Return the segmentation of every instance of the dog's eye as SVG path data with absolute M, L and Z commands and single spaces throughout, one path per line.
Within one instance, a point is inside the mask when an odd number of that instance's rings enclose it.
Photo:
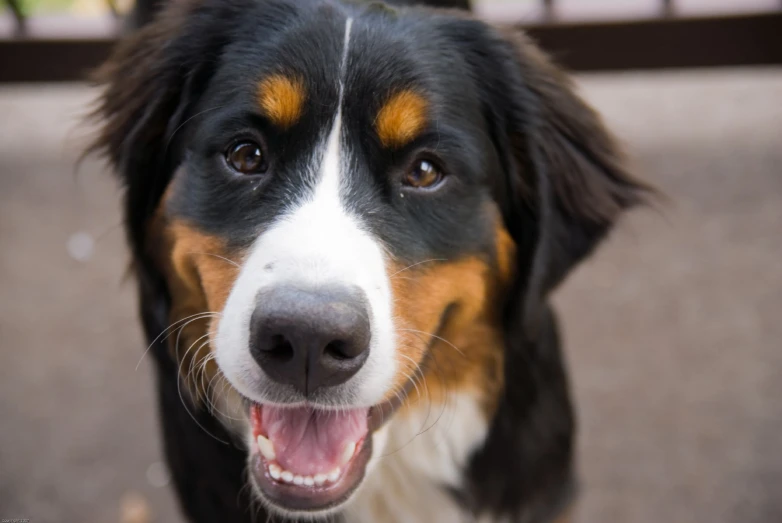
M 245 175 L 260 174 L 266 171 L 267 166 L 261 146 L 254 142 L 247 141 L 234 144 L 226 153 L 226 161 L 231 168 L 237 172 Z
M 423 159 L 415 162 L 407 172 L 403 181 L 404 184 L 413 188 L 428 189 L 435 187 L 443 180 L 443 172 L 431 161 Z

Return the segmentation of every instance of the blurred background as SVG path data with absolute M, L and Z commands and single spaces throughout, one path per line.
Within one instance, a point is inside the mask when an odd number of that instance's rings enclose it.
M 556 59 L 574 71 L 583 96 L 594 105 L 625 145 L 637 173 L 667 194 L 670 204 L 632 213 L 591 260 L 579 267 L 555 296 L 562 322 L 580 425 L 578 461 L 583 492 L 575 514 L 578 523 L 782 523 L 782 1 L 766 0 L 474 0 L 479 16 L 527 29 Z M 124 279 L 128 263 L 118 206 L 120 193 L 106 166 L 92 157 L 75 168 L 91 130 L 80 124 L 97 92 L 82 81 L 86 72 L 100 63 L 130 18 L 147 15 L 134 10 L 133 0 L 5 0 L 0 12 L 0 518 L 29 518 L 33 523 L 180 522 L 160 453 L 150 361 L 141 359 L 144 346 L 137 317 L 133 285 Z

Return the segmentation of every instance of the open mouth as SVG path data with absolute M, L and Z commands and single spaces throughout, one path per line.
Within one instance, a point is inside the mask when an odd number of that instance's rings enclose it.
M 284 513 L 324 513 L 336 508 L 348 500 L 362 482 L 372 454 L 372 436 L 402 406 L 414 384 L 421 377 L 419 369 L 392 398 L 371 407 L 329 409 L 310 404 L 287 406 L 258 403 L 248 399 L 252 441 L 250 447 L 249 468 L 251 480 L 264 499 L 273 507 Z
M 379 425 L 378 416 L 384 415 L 378 407 L 341 410 L 325 410 L 309 406 L 283 407 L 253 403 L 249 408 L 253 439 L 250 461 L 251 475 L 257 487 L 268 501 L 282 509 L 290 511 L 323 511 L 338 506 L 348 498 L 362 481 L 372 450 L 372 433 Z

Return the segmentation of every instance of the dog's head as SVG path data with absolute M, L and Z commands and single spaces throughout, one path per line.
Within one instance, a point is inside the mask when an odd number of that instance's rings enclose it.
M 333 510 L 351 497 L 381 449 L 373 434 L 399 410 L 458 391 L 473 396 L 489 420 L 504 390 L 504 357 L 510 329 L 534 340 L 538 315 L 547 295 L 605 234 L 621 211 L 639 202 L 646 189 L 625 172 L 616 147 L 596 116 L 573 92 L 568 79 L 522 36 L 500 31 L 458 13 L 317 0 L 203 0 L 178 3 L 122 45 L 101 74 L 107 85 L 98 114 L 104 123 L 97 147 L 108 154 L 126 187 L 126 218 L 136 266 L 147 293 L 163 304 L 175 331 L 170 349 L 196 401 L 210 406 L 246 441 L 252 482 L 259 497 L 280 512 L 318 514 Z

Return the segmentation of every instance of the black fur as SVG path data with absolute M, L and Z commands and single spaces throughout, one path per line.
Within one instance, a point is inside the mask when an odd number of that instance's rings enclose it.
M 206 0 L 172 5 L 158 20 L 121 45 L 100 76 L 108 85 L 97 114 L 106 123 L 95 149 L 107 153 L 125 185 L 125 216 L 139 286 L 145 331 L 150 342 L 169 325 L 170 294 L 149 247 L 147 233 L 150 220 L 177 168 L 187 162 L 189 184 L 171 201 L 176 213 L 236 245 L 247 244 L 278 212 L 284 195 L 307 192 L 306 180 L 290 181 L 302 169 L 295 151 L 307 148 L 332 113 L 340 34 L 337 24 L 344 9 L 361 16 L 354 36 L 361 50 L 349 56 L 353 94 L 345 106 L 346 129 L 356 137 L 355 212 L 380 208 L 368 226 L 403 260 L 490 253 L 492 224 L 484 204 L 494 200 L 518 249 L 516 279 L 504 309 L 505 389 L 484 446 L 476 452 L 465 475 L 465 490 L 452 493 L 474 514 L 509 515 L 514 521 L 544 522 L 555 516 L 573 492 L 573 442 L 575 425 L 554 314 L 546 298 L 575 264 L 591 252 L 623 210 L 641 202 L 648 189 L 623 170 L 621 156 L 595 114 L 576 97 L 567 78 L 522 36 L 503 33 L 455 12 L 391 10 L 327 1 Z M 165 450 L 183 509 L 193 522 L 267 521 L 251 504 L 245 474 L 246 451 L 236 446 L 217 420 L 179 395 L 177 365 L 162 340 L 154 345 Z M 210 144 L 237 126 L 262 128 L 266 123 L 246 116 L 255 83 L 245 79 L 283 66 L 306 73 L 308 91 L 325 102 L 321 109 L 306 113 L 293 131 L 274 135 L 269 146 L 279 152 L 274 168 L 289 175 L 271 181 L 214 176 L 220 170 Z M 381 97 L 377 86 L 415 86 L 433 95 L 437 126 L 401 150 L 386 151 L 363 132 Z M 437 206 L 427 195 L 398 202 L 398 188 L 376 173 L 396 173 L 420 149 L 436 149 L 456 175 Z M 282 28 L 299 27 L 290 47 L 278 40 Z M 265 184 L 260 192 L 232 190 L 238 185 Z

